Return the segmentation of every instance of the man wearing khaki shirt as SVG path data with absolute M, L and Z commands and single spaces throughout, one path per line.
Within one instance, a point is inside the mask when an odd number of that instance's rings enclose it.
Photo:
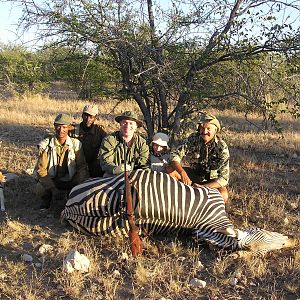
M 63 206 L 64 204 L 66 194 L 76 185 L 88 178 L 88 173 L 81 142 L 68 136 L 68 131 L 73 120 L 66 114 L 59 114 L 55 119 L 54 124 L 55 132 L 55 136 L 50 136 L 40 142 L 39 147 L 39 155 L 36 166 L 37 184 L 36 189 L 36 193 L 41 199 L 40 209 L 46 209 L 53 205 Z

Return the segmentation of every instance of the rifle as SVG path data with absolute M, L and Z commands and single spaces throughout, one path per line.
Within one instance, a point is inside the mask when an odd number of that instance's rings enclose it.
M 135 257 L 143 253 L 141 238 L 140 240 L 139 234 L 139 230 L 138 226 L 136 226 L 135 222 L 133 206 L 133 203 L 131 191 L 131 187 L 128 176 L 128 172 L 126 167 L 127 163 L 127 146 L 125 140 L 123 140 L 124 146 L 124 170 L 125 188 L 126 210 L 128 220 L 129 224 L 129 232 L 130 246 L 132 254 Z

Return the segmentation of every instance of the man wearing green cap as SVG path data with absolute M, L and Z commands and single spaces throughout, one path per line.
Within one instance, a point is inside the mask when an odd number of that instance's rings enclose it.
M 79 124 L 75 124 L 73 129 L 69 131 L 69 136 L 80 140 L 82 144 L 83 150 L 88 167 L 90 177 L 100 177 L 104 175 L 100 167 L 100 162 L 98 158 L 99 150 L 102 140 L 106 136 L 106 132 L 102 126 L 95 123 L 98 113 L 98 107 L 95 105 L 86 105 L 83 110 L 82 115 L 82 122 Z
M 228 201 L 228 192 L 226 186 L 229 180 L 229 152 L 227 144 L 217 135 L 221 128 L 219 121 L 215 116 L 204 112 L 201 112 L 198 124 L 198 131 L 192 134 L 178 147 L 176 151 L 171 154 L 171 167 L 179 173 L 183 183 L 197 187 L 205 186 L 215 188 L 217 188 L 223 196 L 225 203 Z
M 137 128 L 142 126 L 142 121 L 137 118 L 136 114 L 130 111 L 127 111 L 122 114 L 117 116 L 115 119 L 119 124 L 119 131 L 116 131 L 106 136 L 102 142 L 99 153 L 101 169 L 105 172 L 103 177 L 107 177 L 120 174 L 124 172 L 124 168 L 125 150 L 127 154 L 126 168 L 128 172 L 137 169 L 143 169 L 147 168 L 149 149 L 145 139 L 141 136 L 135 133 Z
M 59 114 L 55 119 L 54 124 L 55 132 L 55 136 L 50 136 L 40 142 L 38 146 L 39 150 L 39 155 L 36 166 L 37 183 L 36 190 L 37 195 L 42 199 L 40 209 L 46 209 L 50 207 L 50 203 L 55 208 L 60 208 L 65 204 L 64 199 L 67 193 L 71 188 L 88 178 L 87 167 L 81 143 L 80 141 L 69 137 L 68 133 L 72 119 L 66 114 Z

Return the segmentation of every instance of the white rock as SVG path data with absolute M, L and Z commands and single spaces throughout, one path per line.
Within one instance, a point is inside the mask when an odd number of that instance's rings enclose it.
M 48 244 L 44 244 L 40 246 L 38 250 L 38 254 L 41 255 L 45 255 L 43 254 L 49 253 L 53 250 L 53 246 Z
M 291 202 L 293 203 L 290 203 L 291 208 L 293 209 L 297 209 L 298 208 L 298 204 L 295 202 Z
M 121 260 L 128 260 L 129 258 L 128 254 L 125 252 L 124 251 L 121 255 Z
M 206 282 L 197 278 L 193 278 L 189 283 L 189 285 L 194 287 L 201 288 L 205 288 L 206 286 Z
M 113 275 L 117 277 L 121 276 L 120 272 L 118 270 L 114 270 Z
M 236 286 L 238 282 L 238 278 L 234 277 L 232 277 L 229 282 L 230 285 Z
M 196 267 L 201 270 L 204 269 L 204 266 L 200 260 L 198 260 L 197 262 L 196 260 L 195 267 Z
M 83 273 L 88 272 L 90 264 L 90 262 L 88 258 L 83 254 L 81 254 L 77 251 L 75 250 L 71 250 L 68 254 L 64 260 L 63 265 L 63 271 L 70 273 L 76 270 L 81 272 Z
M 21 259 L 26 262 L 32 262 L 33 261 L 33 257 L 31 255 L 27 254 L 23 254 L 22 256 L 21 254 Z
M 39 268 L 43 265 L 40 263 L 36 263 L 34 264 L 36 268 Z
M 187 257 L 181 256 L 179 258 L 178 256 L 178 261 L 184 261 L 186 258 Z
M 292 158 L 297 159 L 295 158 L 299 158 L 298 157 L 297 153 L 293 153 L 292 156 Z

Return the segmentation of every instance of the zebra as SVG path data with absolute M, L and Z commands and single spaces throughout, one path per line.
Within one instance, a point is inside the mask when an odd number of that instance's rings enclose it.
M 195 188 L 177 181 L 166 173 L 146 170 L 136 170 L 130 174 L 130 179 L 135 219 L 135 223 L 139 228 L 141 233 L 145 231 L 149 234 L 157 233 L 164 234 L 181 233 L 192 236 L 198 240 L 203 240 L 215 246 L 230 250 L 250 250 L 260 254 L 264 254 L 272 250 L 295 246 L 295 241 L 287 236 L 277 233 L 258 228 L 251 228 L 245 231 L 235 228 L 227 216 L 224 201 L 217 189 L 206 187 Z M 129 226 L 127 218 L 123 193 L 124 187 L 124 173 L 114 177 L 90 179 L 73 188 L 70 193 L 64 209 L 61 214 L 62 218 L 70 223 L 73 227 L 86 234 L 99 235 L 128 236 Z

